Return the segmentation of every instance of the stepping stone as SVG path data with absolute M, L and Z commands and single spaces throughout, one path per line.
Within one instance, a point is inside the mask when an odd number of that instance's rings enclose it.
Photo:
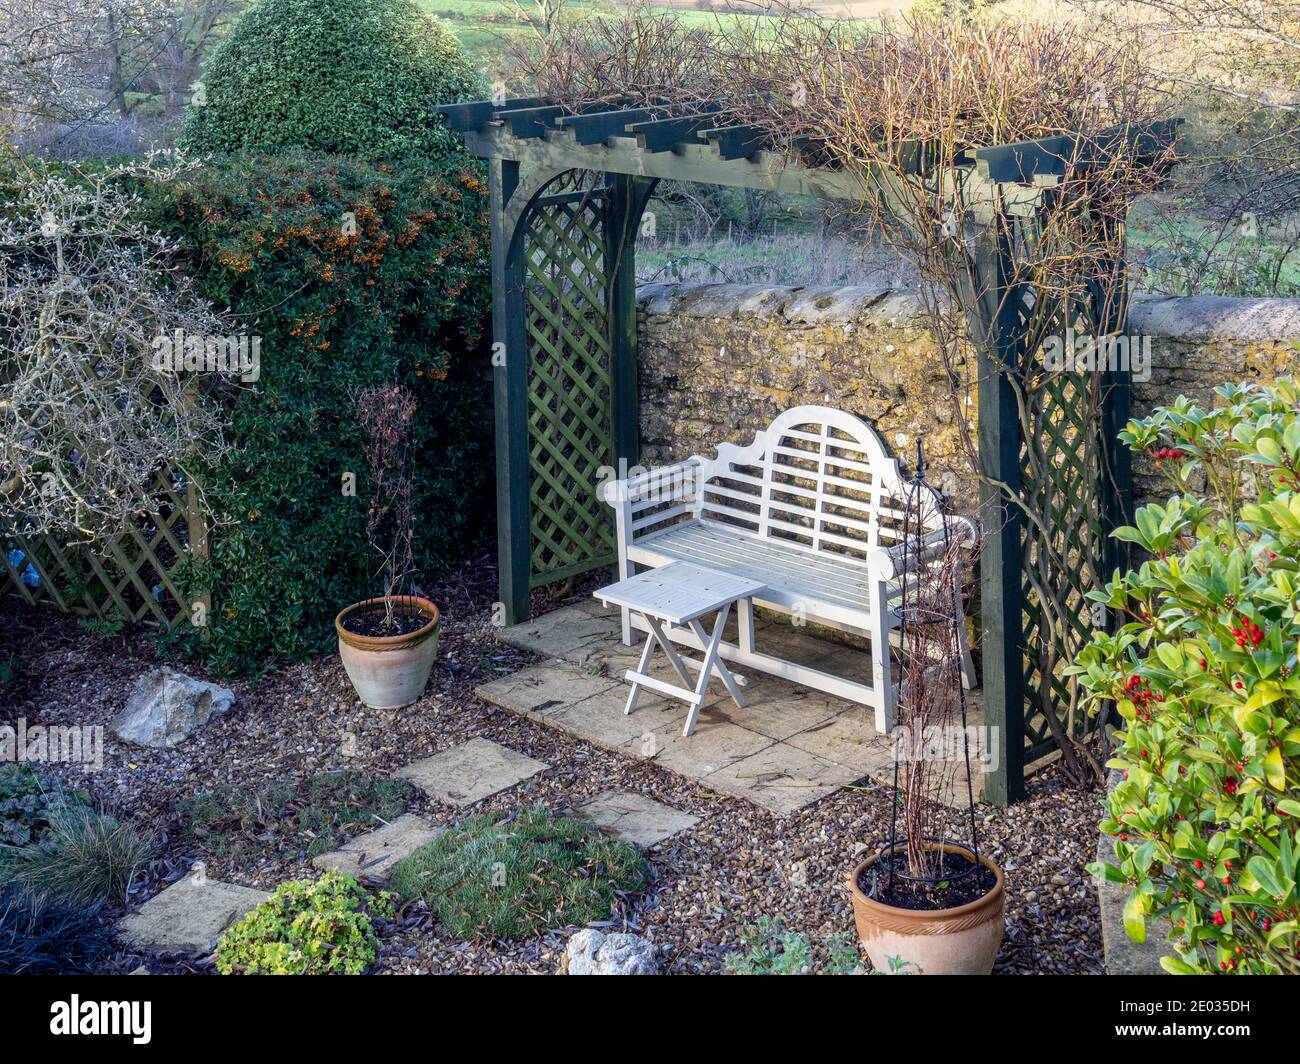
M 199 955 L 211 952 L 223 931 L 270 896 L 268 892 L 208 879 L 199 880 L 191 874 L 171 885 L 145 903 L 139 910 L 124 917 L 117 925 L 118 936 L 127 944 L 143 949 Z
M 722 792 L 744 798 L 778 815 L 786 815 L 823 798 L 860 779 L 865 774 L 784 743 L 776 743 L 750 756 L 727 765 L 704 777 L 704 784 Z
M 606 693 L 621 685 L 617 680 L 589 674 L 571 667 L 541 666 L 523 670 L 512 675 L 495 680 L 476 689 L 475 694 L 484 700 L 517 713 L 537 719 L 548 718 L 594 696 Z
M 647 848 L 698 823 L 698 817 L 676 810 L 642 794 L 612 790 L 603 793 L 577 809 L 578 815 L 615 835 L 619 839 Z
M 380 828 L 352 840 L 337 850 L 315 857 L 311 863 L 322 870 L 339 870 L 362 882 L 369 881 L 381 884 L 388 879 L 396 863 L 435 838 L 442 829 L 419 817 L 411 814 L 403 814 Z
M 395 775 L 409 780 L 435 799 L 464 807 L 504 790 L 551 766 L 484 738 L 476 738 L 403 768 Z

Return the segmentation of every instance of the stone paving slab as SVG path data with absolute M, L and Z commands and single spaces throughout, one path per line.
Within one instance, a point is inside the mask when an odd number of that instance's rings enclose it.
M 442 829 L 418 816 L 407 813 L 373 831 L 352 840 L 337 850 L 315 857 L 312 862 L 315 867 L 325 870 L 343 871 L 357 880 L 378 883 L 386 882 L 397 863 L 436 837 Z
M 622 671 L 634 664 L 641 647 L 622 646 L 617 613 L 592 602 L 580 602 L 529 622 L 501 630 L 498 637 L 509 644 L 548 654 L 553 660 L 478 689 L 486 700 L 602 747 L 637 758 L 652 759 L 665 768 L 783 815 L 805 806 L 867 776 L 888 783 L 894 774 L 890 740 L 876 732 L 872 710 L 753 670 L 736 669 L 749 677 L 746 708 L 737 707 L 715 677 L 693 736 L 680 735 L 688 710 L 685 702 L 644 691 L 632 716 L 622 713 L 628 690 Z M 827 640 L 813 630 L 759 616 L 759 648 L 841 675 L 861 675 L 871 660 L 862 650 Z M 656 653 L 650 674 L 678 683 L 663 654 Z M 970 723 L 983 724 L 977 692 L 970 696 Z M 965 804 L 965 776 L 951 798 Z M 982 794 L 983 774 L 976 772 L 976 784 Z
M 695 825 L 699 818 L 672 808 L 644 795 L 632 792 L 609 790 L 577 809 L 578 815 L 604 829 L 624 841 L 648 848 Z
M 744 798 L 780 814 L 788 814 L 829 795 L 861 778 L 863 773 L 783 743 L 774 743 L 758 752 L 733 762 L 704 777 L 702 783 L 720 791 Z
M 435 799 L 464 807 L 511 787 L 551 766 L 487 739 L 475 738 L 405 767 L 396 772 L 397 777 L 408 779 Z
M 143 904 L 139 910 L 122 918 L 117 925 L 118 936 L 127 944 L 143 949 L 198 955 L 210 953 L 223 931 L 270 896 L 267 892 L 210 879 L 199 879 L 192 874 L 172 884 Z
M 530 668 L 493 681 L 476 689 L 476 694 L 488 702 L 537 719 L 559 713 L 584 700 L 622 686 L 619 679 L 596 675 L 568 667 L 552 665 Z

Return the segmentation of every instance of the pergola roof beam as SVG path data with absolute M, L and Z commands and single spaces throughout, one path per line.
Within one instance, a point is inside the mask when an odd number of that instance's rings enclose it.
M 685 142 L 698 143 L 694 138 L 697 132 L 710 127 L 717 119 L 715 114 L 698 114 L 689 116 L 666 118 L 629 124 L 627 131 L 635 136 L 638 144 L 642 149 L 653 152 L 676 150 Z
M 648 111 L 641 109 L 619 109 L 576 115 L 565 115 L 557 120 L 561 127 L 571 130 L 578 145 L 597 145 L 605 143 L 610 137 L 624 135 L 628 125 L 653 119 L 653 115 Z
M 697 131 L 697 136 L 716 146 L 723 160 L 749 159 L 767 143 L 767 137 L 761 130 L 749 125 L 734 125 L 730 126 L 708 128 Z
M 548 100 L 543 97 L 523 97 L 496 101 L 491 100 L 471 101 L 442 105 L 436 108 L 437 113 L 442 115 L 447 126 L 460 133 L 472 132 L 481 129 L 487 122 L 492 121 L 497 113 L 503 110 L 514 110 L 537 107 L 547 104 Z

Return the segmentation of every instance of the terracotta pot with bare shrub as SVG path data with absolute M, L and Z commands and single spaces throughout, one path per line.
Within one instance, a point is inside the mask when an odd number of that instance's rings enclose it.
M 969 557 L 966 537 L 955 531 L 962 519 L 947 516 L 942 497 L 925 482 L 920 444 L 904 508 L 901 544 L 902 599 L 900 609 L 901 680 L 894 740 L 893 808 L 887 846 L 852 869 L 848 882 L 859 937 L 876 971 L 900 974 L 990 974 L 1002 939 L 1005 897 L 1002 873 L 980 846 L 975 817 L 971 755 L 972 735 L 961 678 L 960 577 Z
M 341 660 L 359 698 L 374 709 L 400 708 L 416 701 L 422 694 L 436 660 L 440 614 L 438 607 L 425 597 L 402 590 L 410 583 L 413 570 L 412 538 L 413 514 L 409 448 L 416 403 L 411 393 L 398 384 L 367 389 L 357 397 L 358 417 L 367 435 L 366 455 L 371 477 L 371 501 L 367 516 L 367 538 L 379 562 L 377 579 L 383 594 L 347 606 L 335 618 Z

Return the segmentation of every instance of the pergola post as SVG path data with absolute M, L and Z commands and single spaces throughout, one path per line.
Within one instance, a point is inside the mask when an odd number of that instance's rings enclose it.
M 492 307 L 495 450 L 499 580 L 503 624 L 516 624 L 528 616 L 530 547 L 529 442 L 527 399 L 527 355 L 524 330 L 523 260 L 506 215 L 518 187 L 520 167 L 518 161 L 493 157 L 488 161 L 491 222 Z
M 996 745 L 997 763 L 986 775 L 986 798 L 1001 807 L 1023 796 L 1024 720 L 1024 657 L 1022 611 L 1022 513 L 1011 497 L 1021 489 L 1021 423 L 1010 375 L 1018 353 L 1015 311 L 1008 285 L 1014 273 L 1009 237 L 997 214 L 978 219 L 975 234 L 975 273 L 978 319 L 972 323 L 978 341 L 978 438 L 980 462 L 985 474 L 980 481 L 980 522 L 985 536 L 979 562 L 981 592 L 980 615 L 985 719 L 990 744 Z
M 615 457 L 623 466 L 616 474 L 622 478 L 639 460 L 638 344 L 637 336 L 635 252 L 640 220 L 656 181 L 628 174 L 606 173 L 605 180 L 609 201 L 605 225 L 606 259 L 609 281 L 609 312 L 611 351 L 611 401 Z

